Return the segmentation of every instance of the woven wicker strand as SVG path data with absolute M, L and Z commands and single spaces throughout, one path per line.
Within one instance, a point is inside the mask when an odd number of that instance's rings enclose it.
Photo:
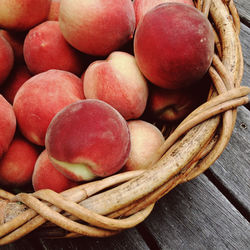
M 213 0 L 196 0 L 194 5 L 207 16 L 214 25 L 216 54 L 214 55 L 212 64 L 208 72 L 213 83 L 210 92 L 208 100 L 189 115 L 179 125 L 168 137 L 162 147 L 154 154 L 147 170 L 134 171 L 117 174 L 104 179 L 80 185 L 59 194 L 49 190 L 41 190 L 31 194 L 21 193 L 16 196 L 0 189 L 0 245 L 8 244 L 26 235 L 41 226 L 46 227 L 49 237 L 52 226 L 66 230 L 63 234 L 54 235 L 54 237 L 77 237 L 82 235 L 100 237 L 106 237 L 118 233 L 122 230 L 135 226 L 146 218 L 153 209 L 155 202 L 179 184 L 194 178 L 211 166 L 221 154 L 230 139 L 235 124 L 238 106 L 246 104 L 248 100 L 247 96 L 250 92 L 249 87 L 240 87 L 243 71 L 243 59 L 239 40 L 240 20 L 233 1 Z

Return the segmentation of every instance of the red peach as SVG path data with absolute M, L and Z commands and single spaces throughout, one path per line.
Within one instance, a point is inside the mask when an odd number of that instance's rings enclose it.
M 196 108 L 206 101 L 208 96 L 212 81 L 208 73 L 201 79 L 201 80 L 192 86 L 184 89 L 174 90 L 169 90 L 165 89 L 152 85 L 151 84 L 150 93 L 147 109 L 147 115 L 150 115 L 154 120 L 157 119 L 161 120 L 164 122 L 178 122 L 178 123 Z
M 92 63 L 85 72 L 83 84 L 84 86 L 84 94 L 87 99 L 97 99 L 102 100 L 108 103 L 120 112 L 126 120 L 139 118 L 145 110 L 148 96 L 148 88 L 146 80 L 140 71 L 133 56 L 125 52 L 117 51 L 110 54 L 106 60 L 99 60 Z
M 151 114 L 157 119 L 169 122 L 174 122 L 179 121 L 184 118 L 192 111 L 197 107 L 199 103 L 197 98 L 193 89 L 169 90 L 158 87 L 153 87 L 150 92 L 150 95 L 148 105 L 148 109 Z
M 67 43 L 62 34 L 59 27 L 59 23 L 56 21 L 45 21 L 30 30 L 25 39 L 23 48 L 24 58 L 28 68 L 32 74 L 37 74 L 46 71 L 50 69 L 56 69 L 68 71 L 77 75 L 78 75 L 82 72 L 81 61 L 80 53 L 73 48 Z
M 50 189 L 54 191 L 59 193 L 65 190 L 77 185 L 77 183 L 72 181 L 67 178 L 56 169 L 53 165 L 49 159 L 48 154 L 46 148 L 38 157 L 36 162 L 35 165 L 32 177 L 32 184 L 35 191 L 37 191 L 43 189 Z
M 12 106 L 1 94 L 0 96 L 0 157 L 7 151 L 10 144 L 14 136 L 16 128 L 16 119 L 14 111 Z
M 158 5 L 164 3 L 171 2 L 187 4 L 193 6 L 194 6 L 193 0 L 134 0 L 133 3 L 135 11 L 136 21 L 136 26 L 137 26 L 139 22 L 146 13 Z
M 145 169 L 148 165 L 153 154 L 165 141 L 163 134 L 161 132 L 157 127 L 150 123 L 142 120 L 134 120 L 128 122 L 128 125 L 130 133 L 131 145 L 131 149 L 128 160 L 125 165 L 124 168 L 125 171 L 134 170 Z
M 26 32 L 16 32 L 8 30 L 2 30 L 4 29 L 0 30 L 0 34 L 8 41 L 12 48 L 14 53 L 15 62 L 23 62 L 23 45 L 26 34 Z
M 9 75 L 14 63 L 14 55 L 13 50 L 11 46 L 7 40 L 1 35 L 0 36 L 0 75 L 0 85 L 5 81 L 8 76 Z
M 31 182 L 32 175 L 35 163 L 37 158 L 39 154 L 37 149 L 35 145 L 31 143 L 24 138 L 20 137 L 15 137 L 10 145 L 8 150 L 0 161 L 0 183 L 5 185 L 12 186 L 22 186 Z
M 50 4 L 51 0 L 35 0 L 37 1 L 31 0 L 0 0 L 0 26 L 6 29 L 10 29 L 14 30 L 21 31 L 27 30 L 36 25 L 40 23 L 46 19 L 49 13 Z
M 146 13 L 136 29 L 134 41 L 134 52 L 137 63 L 140 69 L 147 79 L 156 85 L 164 88 L 173 89 L 183 88 L 191 85 L 200 80 L 206 73 L 211 63 L 214 51 L 214 36 L 212 26 L 206 17 L 196 8 L 186 4 L 174 3 L 165 3 L 157 6 L 150 11 Z
M 59 19 L 59 14 L 60 4 L 60 0 L 51 0 L 51 3 L 49 12 L 47 20 L 54 21 L 58 21 Z
M 67 177 L 75 181 L 92 180 L 98 176 L 102 177 L 110 175 L 120 170 L 128 159 L 130 148 L 130 139 L 129 132 L 126 120 L 122 117 L 118 111 L 108 104 L 102 101 L 95 99 L 86 99 L 69 105 L 59 112 L 52 120 L 47 131 L 45 141 L 45 146 L 48 152 L 50 159 L 55 167 Z
M 57 112 L 66 106 L 76 101 L 83 99 L 82 80 L 70 72 L 58 70 L 50 70 L 33 76 L 22 85 L 16 94 L 13 105 L 20 130 L 25 137 L 32 142 L 39 145 L 44 145 L 44 140 L 47 128 L 51 120 Z
M 30 78 L 31 78 L 31 75 L 27 68 L 25 64 L 15 64 L 11 72 L 11 73 L 5 82 L 2 87 L 3 87 L 1 91 L 6 100 L 12 104 L 13 104 L 14 98 L 18 90 L 22 85 L 22 84 Z
M 68 0 L 61 0 L 59 18 L 60 27 L 65 38 L 72 46 L 81 51 L 88 54 L 101 56 L 105 56 L 118 49 L 130 39 L 132 38 L 135 27 L 135 14 L 131 0 L 122 0 L 118 1 L 108 0 L 88 0 L 84 1 Z

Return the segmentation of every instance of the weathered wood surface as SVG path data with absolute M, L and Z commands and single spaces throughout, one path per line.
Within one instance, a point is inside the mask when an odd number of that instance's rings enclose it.
M 240 17 L 242 22 L 249 26 L 250 24 L 250 1 L 248 0 L 234 0 L 234 2 L 238 11 Z
M 242 81 L 241 85 L 248 86 L 250 87 L 250 28 L 247 26 L 243 24 L 241 24 L 240 38 L 242 49 L 243 56 L 244 60 L 244 72 Z M 250 0 L 249 3 L 250 5 Z M 249 11 L 250 13 L 250 10 Z
M 180 185 L 164 197 L 158 204 L 156 208 L 148 219 L 146 219 L 145 224 L 156 240 L 160 249 L 247 249 L 250 245 L 250 229 L 248 221 L 244 218 L 214 185 L 209 181 L 204 174 L 191 181 Z
M 219 182 L 220 186 L 224 186 L 224 190 L 227 190 L 228 194 L 233 200 L 237 201 L 238 205 L 244 208 L 246 216 L 250 219 L 250 111 L 244 107 L 240 107 L 238 113 L 236 125 L 235 124 L 234 132 L 231 137 L 230 142 L 220 157 L 213 165 L 210 170 L 212 177 L 216 178 L 216 183 Z

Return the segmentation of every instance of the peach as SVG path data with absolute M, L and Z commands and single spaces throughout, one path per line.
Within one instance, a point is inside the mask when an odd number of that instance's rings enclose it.
M 0 132 L 1 130 L 0 137 L 0 157 L 7 151 L 10 144 L 14 136 L 16 128 L 16 119 L 14 111 L 12 106 L 1 94 L 0 97 Z
M 69 105 L 59 112 L 52 120 L 47 131 L 45 141 L 45 146 L 51 161 L 55 167 L 67 177 L 75 181 L 84 181 L 91 180 L 97 177 L 103 177 L 111 175 L 115 173 L 121 169 L 127 160 L 130 150 L 130 138 L 129 131 L 126 120 L 122 117 L 118 111 L 108 104 L 102 101 L 95 99 L 86 99 Z
M 14 63 L 14 55 L 13 50 L 11 46 L 7 40 L 1 35 L 0 36 L 0 75 L 0 85 L 5 81 L 8 76 L 9 75 Z
M 159 129 L 154 125 L 148 122 L 141 120 L 131 120 L 133 121 L 128 121 L 128 125 L 130 133 L 131 149 L 128 160 L 125 165 L 123 169 L 126 171 L 143 169 L 147 168 L 151 158 L 154 152 L 163 144 L 165 140 L 163 135 Z
M 171 2 L 188 4 L 189 5 L 194 6 L 193 0 L 134 0 L 133 3 L 135 11 L 136 21 L 136 26 L 137 26 L 139 22 L 146 13 L 158 5 L 164 3 Z
M 81 61 L 80 53 L 73 48 L 67 43 L 62 34 L 60 30 L 58 21 L 45 21 L 30 30 L 25 39 L 23 48 L 24 58 L 28 68 L 32 74 L 37 74 L 46 71 L 50 69 L 56 69 L 68 71 L 77 75 L 78 75 L 82 72 Z
M 32 77 L 23 84 L 17 92 L 14 101 L 13 105 L 19 127 L 22 133 L 27 139 L 36 144 L 43 146 L 44 144 L 44 140 L 47 128 L 51 120 L 57 112 L 58 112 L 63 108 L 68 105 L 83 98 L 82 82 L 80 78 L 69 72 L 58 70 L 50 70 L 36 75 Z
M 0 34 L 8 41 L 12 48 L 13 49 L 15 62 L 23 62 L 23 45 L 26 34 L 26 32 L 16 32 L 8 30 L 2 30 L 4 29 L 0 30 Z
M 200 80 L 206 73 L 211 63 L 214 51 L 214 36 L 212 26 L 205 16 L 196 8 L 186 4 L 174 3 L 165 3 L 157 6 L 150 11 L 146 13 L 136 29 L 134 40 L 134 52 L 137 64 L 146 78 L 154 84 L 167 89 L 180 89 L 191 85 Z
M 35 145 L 26 140 L 25 138 L 16 136 L 10 145 L 8 150 L 0 161 L 0 183 L 4 185 L 20 187 L 31 182 L 33 172 L 35 163 L 37 158 L 39 154 L 38 150 Z
M 206 101 L 209 94 L 209 90 L 211 86 L 212 81 L 208 73 L 202 78 L 202 79 L 195 84 L 187 88 L 183 89 L 171 90 L 165 89 L 152 85 L 150 87 L 150 94 L 147 107 L 147 115 L 152 117 L 154 121 L 156 120 L 160 120 L 164 122 L 168 122 L 179 123 L 183 119 L 196 108 Z
M 32 184 L 35 191 L 37 191 L 43 189 L 50 189 L 58 193 L 77 185 L 77 183 L 72 181 L 67 178 L 56 169 L 53 165 L 49 159 L 48 154 L 46 149 L 41 152 L 36 161 L 32 177 Z
M 108 0 L 88 0 L 84 1 L 76 0 L 61 0 L 59 18 L 60 27 L 65 38 L 73 47 L 85 53 L 100 56 L 105 56 L 111 53 L 112 51 L 117 50 L 130 39 L 133 37 L 135 26 L 135 15 L 133 5 L 131 0 L 122 0 L 118 1 Z
M 196 92 L 192 89 L 170 90 L 165 89 L 158 87 L 153 87 L 150 92 L 150 96 L 148 106 L 149 112 L 157 119 L 169 122 L 175 122 L 179 121 L 184 118 L 199 105 L 199 98 L 196 98 Z
M 60 0 L 51 0 L 51 3 L 49 13 L 47 19 L 47 20 L 54 21 L 58 21 L 59 19 L 59 14 L 60 4 Z
M 97 60 L 90 65 L 85 72 L 83 81 L 85 98 L 90 99 L 99 99 L 108 103 L 120 112 L 126 120 L 139 118 L 145 110 L 148 96 L 148 86 L 146 80 L 140 71 L 133 56 L 125 52 L 116 51 L 111 53 L 106 60 Z
M 51 0 L 35 0 L 37 1 L 31 0 L 0 0 L 0 27 L 13 30 L 22 31 L 27 30 L 36 25 L 40 23 L 46 19 L 49 13 L 50 4 Z
M 2 90 L 1 91 L 2 95 L 6 98 L 6 100 L 12 104 L 13 104 L 14 98 L 18 90 L 22 85 L 25 82 L 30 78 L 31 78 L 31 75 L 27 68 L 25 64 L 15 64 L 12 70 L 10 75 L 2 86 Z

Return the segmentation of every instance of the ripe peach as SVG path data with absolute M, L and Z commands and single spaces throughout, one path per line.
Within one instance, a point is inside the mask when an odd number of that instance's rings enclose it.
M 110 54 L 106 60 L 99 60 L 92 63 L 85 72 L 83 81 L 84 89 L 84 94 L 87 99 L 99 99 L 108 103 L 120 112 L 126 120 L 135 119 L 141 116 L 145 109 L 148 96 L 148 88 L 146 80 L 140 71 L 133 56 L 125 52 L 116 51 Z
M 59 14 L 60 4 L 60 0 L 51 0 L 51 3 L 49 13 L 47 19 L 47 20 L 54 21 L 58 21 L 59 19 Z
M 53 165 L 49 159 L 48 154 L 46 148 L 38 157 L 36 162 L 35 165 L 32 177 L 32 184 L 35 191 L 37 191 L 43 189 L 50 189 L 58 193 L 77 185 L 77 183 L 72 181 L 67 178 L 56 169 Z
M 0 0 L 0 27 L 7 29 L 17 30 L 20 31 L 27 30 L 34 26 L 43 21 L 47 18 L 49 12 L 50 4 L 50 0 L 35 0 L 37 1 L 31 0 Z
M 31 75 L 27 68 L 25 64 L 15 64 L 11 72 L 11 73 L 5 82 L 2 86 L 2 91 L 1 89 L 2 94 L 6 99 L 6 100 L 12 104 L 13 104 L 14 98 L 18 90 L 22 85 L 22 84 L 30 78 L 31 78 Z
M 131 121 L 128 121 L 128 125 L 130 133 L 131 145 L 131 149 L 128 160 L 125 165 L 124 168 L 125 171 L 132 170 L 145 169 L 148 165 L 153 153 L 164 143 L 164 137 L 160 130 L 157 127 L 150 123 L 142 120 L 135 120 Z
M 149 112 L 157 119 L 169 122 L 174 122 L 179 121 L 184 118 L 192 111 L 197 107 L 199 98 L 196 98 L 195 92 L 191 89 L 169 90 L 158 87 L 151 88 L 148 106 Z
M 8 41 L 12 48 L 14 53 L 14 58 L 15 62 L 23 62 L 23 45 L 26 34 L 26 32 L 16 32 L 8 30 L 2 30 L 4 29 L 0 30 L 0 34 Z
M 1 35 L 0 36 L 0 75 L 0 85 L 5 81 L 8 76 L 9 75 L 14 63 L 14 55 L 13 50 L 11 46 L 7 40 Z
M 132 38 L 135 27 L 135 14 L 131 0 L 122 0 L 118 1 L 108 0 L 88 0 L 84 1 L 74 0 L 61 0 L 59 18 L 60 27 L 65 38 L 73 47 L 85 53 L 100 56 L 105 56 L 118 49 L 130 39 Z
M 204 15 L 194 7 L 186 4 L 174 3 L 165 3 L 157 6 L 147 13 L 139 24 L 136 30 L 134 40 L 134 52 L 137 63 L 140 69 L 149 81 L 161 87 L 171 89 L 177 89 L 189 86 L 201 79 L 207 71 L 211 63 L 214 51 L 214 36 L 212 26 Z
M 133 3 L 135 11 L 136 21 L 136 26 L 137 26 L 139 22 L 146 13 L 158 5 L 164 3 L 171 2 L 187 4 L 193 6 L 194 6 L 193 0 L 134 0 Z
M 45 133 L 50 122 L 56 113 L 66 106 L 76 101 L 83 99 L 82 80 L 70 72 L 58 70 L 50 70 L 33 76 L 22 85 L 16 94 L 13 105 L 20 130 L 25 137 L 32 142 L 39 145 L 44 145 Z
M 122 117 L 118 111 L 108 104 L 102 101 L 95 99 L 86 99 L 69 105 L 59 112 L 52 120 L 47 131 L 45 141 L 45 146 L 48 152 L 50 159 L 55 167 L 67 177 L 75 181 L 92 180 L 98 176 L 102 177 L 110 175 L 120 170 L 128 159 L 130 148 L 130 140 L 129 131 L 126 120 Z
M 35 163 L 37 158 L 39 154 L 38 150 L 35 145 L 31 143 L 22 137 L 15 137 L 9 147 L 8 151 L 4 154 L 2 159 L 0 161 L 0 183 L 5 185 L 12 186 L 22 186 L 30 182 L 31 182 L 32 175 Z
M 82 71 L 81 64 L 81 60 L 80 53 L 73 48 L 67 43 L 62 34 L 59 27 L 59 23 L 56 21 L 45 21 L 30 30 L 25 39 L 23 48 L 24 58 L 28 68 L 32 74 L 37 74 L 46 71 L 50 69 L 56 69 L 68 71 L 77 75 L 79 75 Z
M 0 96 L 0 143 L 0 157 L 7 151 L 10 144 L 14 136 L 16 128 L 16 119 L 12 105 L 1 95 Z
M 147 112 L 156 119 L 161 120 L 165 122 L 179 122 L 183 119 L 196 108 L 206 101 L 212 81 L 208 73 L 202 79 L 193 85 L 187 88 L 183 89 L 171 90 L 165 89 L 152 85 L 151 84 L 150 93 L 147 109 Z

